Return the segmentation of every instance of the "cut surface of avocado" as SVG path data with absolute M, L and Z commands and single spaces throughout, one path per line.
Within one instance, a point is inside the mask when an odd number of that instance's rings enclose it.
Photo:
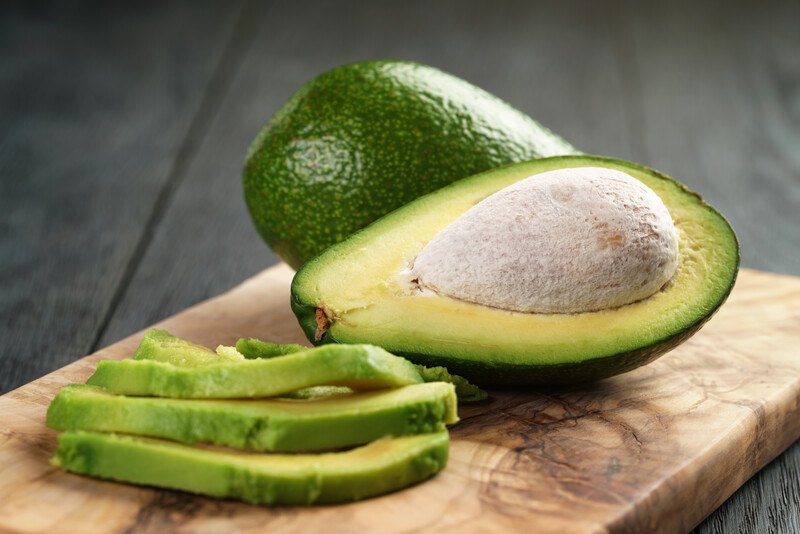
M 146 332 L 134 355 L 134 360 L 151 360 L 164 362 L 179 366 L 189 367 L 193 366 L 231 362 L 243 361 L 244 357 L 234 351 L 227 351 L 215 352 L 203 346 L 173 335 L 163 329 L 152 329 Z
M 168 439 L 185 443 L 203 442 L 257 451 L 300 452 L 356 446 L 385 437 L 431 433 L 445 430 L 445 425 L 457 422 L 457 404 L 454 386 L 443 382 L 412 385 L 400 388 L 310 400 L 269 399 L 261 400 L 229 400 L 171 399 L 114 395 L 100 388 L 87 385 L 71 385 L 62 389 L 48 408 L 47 426 L 60 430 L 81 430 L 130 434 Z
M 424 365 L 442 365 L 478 384 L 537 385 L 583 382 L 622 373 L 651 361 L 695 333 L 725 300 L 735 281 L 739 263 L 738 242 L 728 222 L 697 195 L 678 182 L 654 170 L 624 161 L 590 156 L 564 156 L 511 165 L 468 178 L 409 203 L 313 259 L 296 274 L 292 284 L 292 306 L 308 338 L 315 343 L 372 343 Z M 672 279 L 654 295 L 623 306 L 582 313 L 530 313 L 507 311 L 421 290 L 406 275 L 418 254 L 434 237 L 478 202 L 520 180 L 553 170 L 578 167 L 607 168 L 621 171 L 640 181 L 657 194 L 668 209 L 678 233 L 678 264 Z
M 347 502 L 392 492 L 429 478 L 444 468 L 447 462 L 449 439 L 447 432 L 377 440 L 368 445 L 344 452 L 308 455 L 290 455 L 251 453 L 195 447 L 152 439 L 79 431 L 68 431 L 59 436 L 57 450 L 51 463 L 68 471 L 112 480 L 179 490 L 221 498 L 234 498 L 257 504 L 312 504 Z
M 304 388 L 322 385 L 345 386 L 357 390 L 365 390 L 398 387 L 424 382 L 416 368 L 408 360 L 391 354 L 379 347 L 367 345 L 331 345 L 279 357 L 183 367 L 160 361 L 148 360 L 104 360 L 99 362 L 95 372 L 86 383 L 98 386 L 117 394 L 186 398 L 244 398 L 277 396 Z
M 291 343 L 286 344 L 269 342 L 253 338 L 242 338 L 236 341 L 235 349 L 246 358 L 250 359 L 263 358 L 268 358 L 290 354 L 310 349 L 302 345 Z
M 471 383 L 466 379 L 460 376 L 451 374 L 445 367 L 427 367 L 420 365 L 416 365 L 417 369 L 425 382 L 446 382 L 454 385 L 458 401 L 468 403 L 486 400 L 489 396 L 487 392 Z
M 459 402 L 475 402 L 484 400 L 488 397 L 488 393 L 472 384 L 463 377 L 449 373 L 445 367 L 434 367 L 430 368 L 420 365 L 415 366 L 425 382 L 446 382 L 454 385 Z M 236 344 L 236 349 L 247 358 L 268 358 L 288 354 L 310 349 L 298 344 L 283 344 L 268 342 L 253 338 L 239 339 Z M 350 392 L 346 388 L 325 386 L 304 389 L 287 395 L 293 398 L 314 398 L 332 395 L 337 395 Z

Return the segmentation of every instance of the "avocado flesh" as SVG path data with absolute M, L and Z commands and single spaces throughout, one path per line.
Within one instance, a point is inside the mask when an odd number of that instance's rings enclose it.
M 344 452 L 309 455 L 285 455 L 250 453 L 195 447 L 151 439 L 69 430 L 58 437 L 59 444 L 52 462 L 67 471 L 120 481 L 186 491 L 215 497 L 240 499 L 255 504 L 304 504 L 348 502 L 391 492 L 431 477 L 447 464 L 449 440 L 447 432 L 383 439 L 362 447 Z
M 487 392 L 476 386 L 461 376 L 451 374 L 445 367 L 438 366 L 434 367 L 426 367 L 422 365 L 416 365 L 417 369 L 425 382 L 444 382 L 454 385 L 456 394 L 459 402 L 469 403 L 486 400 L 489 396 Z
M 249 211 L 262 238 L 294 269 L 337 242 L 382 216 L 419 197 L 462 178 L 500 166 L 541 157 L 577 153 L 576 149 L 523 113 L 480 88 L 435 68 L 406 61 L 371 61 L 347 65 L 325 72 L 301 88 L 274 116 L 255 139 L 248 152 L 243 172 L 244 193 Z
M 159 329 L 150 329 L 145 334 L 134 355 L 135 360 L 153 360 L 166 362 L 181 366 L 201 365 L 242 361 L 243 357 L 232 352 L 220 354 L 207 348 L 171 334 L 165 330 Z
M 308 349 L 308 347 L 292 343 L 284 344 L 268 342 L 253 338 L 242 338 L 236 341 L 235 349 L 247 359 L 268 358 L 295 353 Z
M 724 301 L 734 284 L 739 264 L 738 243 L 729 223 L 694 192 L 661 173 L 629 162 L 592 156 L 561 156 L 512 165 L 467 178 L 417 200 L 392 213 L 306 264 L 296 275 L 292 284 L 292 306 L 308 338 L 315 343 L 373 343 L 424 365 L 442 365 L 478 384 L 537 385 L 583 382 L 622 373 L 649 362 L 695 333 Z M 428 241 L 477 202 L 519 180 L 550 170 L 581 166 L 614 168 L 632 175 L 656 192 L 667 206 L 679 232 L 679 264 L 675 276 L 664 288 L 649 298 L 618 308 L 575 314 L 516 313 L 441 296 L 421 295 L 399 276 Z M 317 308 L 326 315 L 322 325 L 315 318 Z
M 244 398 L 277 396 L 308 387 L 322 385 L 346 386 L 356 390 L 365 390 L 398 387 L 424 382 L 414 365 L 403 358 L 395 356 L 378 347 L 366 345 L 332 345 L 268 359 L 257 359 L 192 366 L 178 366 L 157 360 L 104 360 L 99 362 L 95 372 L 86 383 L 98 386 L 117 394 L 186 398 Z
M 314 400 L 271 399 L 267 400 L 190 400 L 119 396 L 90 385 L 71 385 L 62 389 L 48 408 L 47 426 L 59 430 L 82 430 L 131 434 L 168 439 L 185 443 L 203 442 L 256 451 L 301 452 L 346 447 L 364 444 L 379 438 L 437 432 L 458 421 L 454 386 L 440 382 L 411 385 L 401 388 Z
M 222 362 L 213 356 L 233 351 L 239 355 L 231 357 L 237 361 L 244 359 L 266 359 L 313 349 L 297 344 L 282 344 L 263 341 L 255 338 L 242 338 L 237 340 L 235 348 L 220 346 L 215 354 L 206 348 L 170 334 L 163 330 L 153 329 L 146 332 L 140 345 L 135 354 L 134 359 L 152 359 L 182 367 L 196 367 Z M 429 368 L 419 365 L 415 366 L 424 382 L 446 382 L 454 385 L 459 402 L 476 402 L 488 399 L 488 394 L 462 377 L 450 374 L 447 369 L 440 367 Z M 345 386 L 327 386 L 312 386 L 280 395 L 281 397 L 297 399 L 312 399 L 352 393 L 352 389 Z M 198 348 L 207 352 L 198 352 Z

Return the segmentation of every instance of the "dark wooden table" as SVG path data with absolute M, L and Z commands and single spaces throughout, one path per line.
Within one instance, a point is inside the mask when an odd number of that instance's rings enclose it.
M 304 82 L 333 65 L 373 58 L 406 58 L 438 66 L 497 94 L 538 119 L 587 152 L 617 156 L 651 165 L 681 179 L 725 213 L 739 234 L 745 266 L 800 276 L 800 3 L 670 2 L 530 2 L 526 1 L 352 2 L 132 2 L 125 5 L 73 2 L 68 5 L 2 4 L 0 19 L 0 393 L 12 389 L 201 300 L 219 293 L 278 260 L 255 235 L 242 200 L 240 169 L 246 147 L 267 118 Z M 697 529 L 701 532 L 800 532 L 800 444 L 796 444 L 744 486 Z

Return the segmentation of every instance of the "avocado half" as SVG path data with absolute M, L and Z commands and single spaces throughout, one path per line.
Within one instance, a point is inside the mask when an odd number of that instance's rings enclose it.
M 511 165 L 467 178 L 412 202 L 386 216 L 308 262 L 293 278 L 290 303 L 308 339 L 315 343 L 371 343 L 424 365 L 441 365 L 477 383 L 487 385 L 549 385 L 585 382 L 623 373 L 650 362 L 692 336 L 724 302 L 734 285 L 739 265 L 739 246 L 734 232 L 724 217 L 683 185 L 662 173 L 630 162 L 594 156 L 560 156 Z M 679 232 L 679 264 L 675 275 L 660 291 L 645 299 L 624 306 L 592 312 L 568 314 L 518 313 L 471 303 L 444 296 L 423 295 L 408 288 L 399 275 L 434 236 L 479 201 L 519 180 L 547 171 L 578 167 L 606 167 L 626 172 L 652 189 L 666 205 Z

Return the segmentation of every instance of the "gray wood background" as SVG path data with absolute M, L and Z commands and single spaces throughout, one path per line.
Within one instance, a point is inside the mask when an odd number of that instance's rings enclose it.
M 185 1 L 115 3 L 3 3 L 0 9 L 0 392 L 12 389 L 197 302 L 217 294 L 276 261 L 252 228 L 241 197 L 240 168 L 246 147 L 264 122 L 299 86 L 323 70 L 347 62 L 375 58 L 405 58 L 436 65 L 493 92 L 544 123 L 586 152 L 617 156 L 654 166 L 684 181 L 727 215 L 741 238 L 744 266 L 800 276 L 800 2 L 482 1 Z M 756 476 L 698 528 L 699 532 L 800 532 L 800 444 L 796 444 Z

